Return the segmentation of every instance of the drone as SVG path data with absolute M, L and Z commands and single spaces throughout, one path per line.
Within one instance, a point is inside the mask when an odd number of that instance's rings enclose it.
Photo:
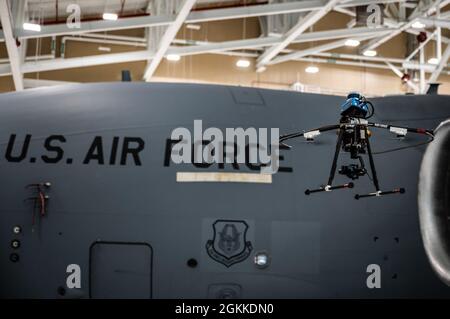
M 378 154 L 390 152 L 417 146 L 429 143 L 434 139 L 434 134 L 432 130 L 418 128 L 402 127 L 385 124 L 369 122 L 368 119 L 374 115 L 375 111 L 374 105 L 359 93 L 352 92 L 348 95 L 346 100 L 341 106 L 341 116 L 339 124 L 329 125 L 323 126 L 309 131 L 297 132 L 280 136 L 280 144 L 290 148 L 292 147 L 283 142 L 294 138 L 303 137 L 309 142 L 322 133 L 329 131 L 337 131 L 337 139 L 333 161 L 327 183 L 316 189 L 306 189 L 304 194 L 308 195 L 321 192 L 328 192 L 339 189 L 349 189 L 354 187 L 354 183 L 351 182 L 340 185 L 333 185 L 333 181 L 336 174 L 338 158 L 341 151 L 350 153 L 350 158 L 358 162 L 347 165 L 341 166 L 338 172 L 352 180 L 355 180 L 366 175 L 370 178 L 375 188 L 375 192 L 367 194 L 356 194 L 354 198 L 357 199 L 372 197 L 378 197 L 393 194 L 405 194 L 405 188 L 400 187 L 390 190 L 381 192 L 370 142 L 371 134 L 369 127 L 388 130 L 403 139 L 409 133 L 414 133 L 428 136 L 430 138 L 426 142 L 410 146 L 402 147 L 377 153 Z M 362 155 L 367 154 L 369 161 L 371 174 L 371 178 L 367 169 Z

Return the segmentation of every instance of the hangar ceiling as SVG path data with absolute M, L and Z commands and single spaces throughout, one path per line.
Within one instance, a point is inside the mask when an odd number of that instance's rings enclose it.
M 24 74 L 47 71 L 134 61 L 147 61 L 143 80 L 150 81 L 163 59 L 202 54 L 235 55 L 255 59 L 255 72 L 264 72 L 274 65 L 292 61 L 307 61 L 390 70 L 403 79 L 409 70 L 417 73 L 420 79 L 417 83 L 408 78 L 404 79 L 412 92 L 423 93 L 427 88 L 427 83 L 436 81 L 440 74 L 450 74 L 448 61 L 450 54 L 449 36 L 450 18 L 450 0 L 231 0 L 16 0 L 0 0 L 0 18 L 2 25 L 0 40 L 5 42 L 9 59 L 0 64 L 0 76 L 13 75 L 16 91 L 24 88 Z M 127 45 L 134 46 L 134 50 L 130 52 L 66 58 L 63 51 L 58 57 L 55 53 L 30 59 L 25 56 L 27 42 L 33 39 L 51 38 L 62 37 L 62 41 L 69 40 Z M 262 34 L 252 38 L 244 37 L 223 41 L 199 41 L 182 38 L 179 31 L 186 27 L 193 29 L 199 28 L 202 23 L 246 18 L 258 18 Z M 411 43 L 408 56 L 402 57 L 379 56 L 376 49 L 400 34 L 407 34 Z M 315 31 L 314 26 L 333 11 L 338 12 L 348 17 L 347 26 Z M 145 37 L 135 37 L 116 35 L 113 31 L 145 28 Z M 427 43 L 434 43 L 435 51 L 434 60 L 425 61 L 424 48 Z M 334 50 L 344 46 L 357 46 L 356 54 L 336 54 Z M 298 49 L 295 44 L 311 44 L 306 48 Z M 414 40 L 420 35 L 422 42 Z

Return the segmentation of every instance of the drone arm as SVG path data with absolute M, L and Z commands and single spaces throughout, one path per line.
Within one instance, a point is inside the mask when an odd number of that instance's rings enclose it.
M 313 137 L 319 135 L 320 133 L 332 130 L 338 129 L 340 128 L 340 124 L 335 124 L 337 125 L 329 125 L 310 130 L 302 132 L 296 132 L 280 136 L 280 143 L 281 143 L 286 140 L 299 137 L 304 137 L 307 139 L 313 139 Z
M 401 136 L 405 136 L 408 132 L 419 134 L 429 135 L 430 136 L 434 136 L 434 134 L 433 130 L 429 130 L 421 128 L 415 128 L 396 126 L 386 124 L 382 124 L 378 123 L 368 122 L 368 126 L 377 128 L 386 129 L 396 134 Z

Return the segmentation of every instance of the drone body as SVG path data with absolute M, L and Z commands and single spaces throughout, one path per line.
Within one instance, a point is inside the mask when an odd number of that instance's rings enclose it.
M 393 194 L 401 194 L 405 193 L 405 189 L 400 187 L 385 191 L 381 191 L 370 142 L 371 134 L 368 128 L 371 127 L 387 129 L 398 136 L 404 137 L 409 132 L 428 135 L 431 139 L 425 143 L 432 142 L 433 136 L 433 131 L 422 129 L 403 127 L 397 127 L 385 124 L 369 122 L 368 119 L 374 115 L 375 111 L 373 104 L 364 97 L 358 93 L 352 92 L 347 96 L 347 100 L 341 105 L 341 116 L 339 124 L 326 126 L 302 133 L 299 132 L 285 135 L 280 137 L 280 143 L 288 139 L 303 136 L 309 141 L 313 140 L 315 136 L 327 131 L 338 130 L 338 136 L 333 160 L 327 184 L 315 189 L 308 189 L 304 191 L 306 195 L 319 192 L 327 192 L 338 189 L 350 188 L 354 188 L 354 183 L 351 182 L 339 185 L 333 185 L 333 181 L 336 173 L 337 163 L 341 150 L 350 154 L 351 160 L 358 160 L 357 164 L 351 164 L 342 166 L 339 173 L 353 180 L 363 176 L 368 175 L 375 187 L 375 192 L 361 195 L 356 193 L 355 199 Z M 367 155 L 369 160 L 371 176 L 366 168 L 362 155 Z

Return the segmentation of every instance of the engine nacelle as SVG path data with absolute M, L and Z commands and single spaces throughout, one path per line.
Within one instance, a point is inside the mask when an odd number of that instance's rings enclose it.
M 425 250 L 432 267 L 442 281 L 450 286 L 450 212 L 450 119 L 439 125 L 435 133 L 435 139 L 428 147 L 425 153 L 421 166 L 419 182 L 418 204 L 421 233 Z

